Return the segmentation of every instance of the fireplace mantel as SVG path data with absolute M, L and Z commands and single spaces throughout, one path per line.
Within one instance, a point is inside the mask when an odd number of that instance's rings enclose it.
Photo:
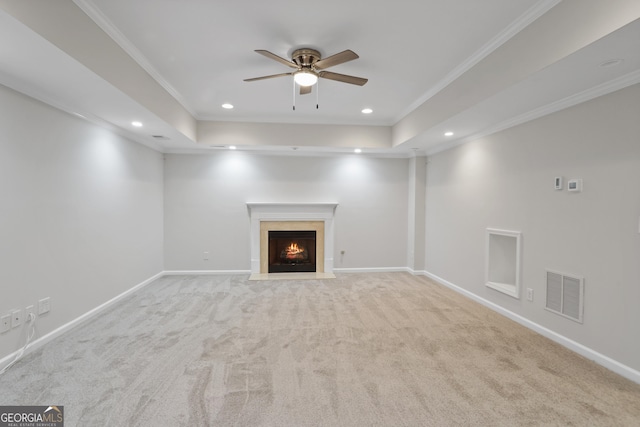
M 251 274 L 267 273 L 261 270 L 261 222 L 285 222 L 320 221 L 324 223 L 324 240 L 323 273 L 333 273 L 333 261 L 334 246 L 333 225 L 335 211 L 338 203 L 247 203 L 251 225 Z
M 333 217 L 335 210 L 338 205 L 337 203 L 260 203 L 246 203 L 252 217 L 255 215 L 266 215 L 270 219 L 272 218 L 268 215 L 279 214 L 318 214 L 324 217 L 328 216 Z

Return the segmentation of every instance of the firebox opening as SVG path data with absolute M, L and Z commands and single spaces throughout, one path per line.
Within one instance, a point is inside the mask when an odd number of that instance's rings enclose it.
M 269 230 L 269 254 L 268 273 L 289 272 L 316 272 L 316 231 L 300 231 L 296 230 L 286 231 L 277 231 Z

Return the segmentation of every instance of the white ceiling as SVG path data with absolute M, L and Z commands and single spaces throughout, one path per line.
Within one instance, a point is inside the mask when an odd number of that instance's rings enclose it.
M 208 122 L 278 123 L 285 127 L 303 124 L 330 126 L 349 125 L 390 129 L 387 146 L 370 146 L 371 151 L 391 153 L 432 152 L 474 139 L 640 81 L 640 8 L 636 0 L 563 0 L 397 0 L 352 0 L 243 2 L 199 0 L 57 0 L 55 9 L 29 6 L 21 0 L 0 0 L 0 83 L 115 130 L 162 151 L 209 149 Z M 316 48 L 325 57 L 350 48 L 361 57 L 330 70 L 370 79 L 363 87 L 322 79 L 311 95 L 295 96 L 290 76 L 248 83 L 242 79 L 291 71 L 287 67 L 252 51 L 263 48 L 288 59 L 292 51 L 301 47 Z M 266 139 L 240 149 L 285 150 L 305 143 L 284 138 L 281 142 Z M 144 69 L 158 83 L 157 87 L 139 85 L 133 66 Z M 341 151 L 346 146 L 311 140 L 309 151 Z M 599 64 L 611 59 L 623 59 L 617 66 L 604 67 Z M 145 122 L 142 130 L 129 127 L 133 118 Z M 176 106 L 186 111 L 181 119 L 176 119 Z M 100 38 L 100 27 L 111 38 L 106 42 Z M 365 106 L 375 110 L 370 116 L 360 113 Z M 220 108 L 226 101 L 236 107 L 230 111 Z M 121 55 L 108 44 L 123 49 L 129 56 Z M 442 136 L 447 129 L 456 132 L 452 138 Z
M 259 2 L 225 1 L 83 0 L 94 8 L 137 52 L 179 95 L 185 107 L 200 119 L 288 122 L 394 124 L 408 107 L 446 75 L 535 4 L 536 0 L 440 1 L 400 0 L 390 5 L 388 1 L 354 0 L 299 1 L 277 0 Z M 334 67 L 332 71 L 366 77 L 370 80 L 363 88 L 322 79 L 319 100 L 321 108 L 315 111 L 315 96 L 304 96 L 294 113 L 292 109 L 292 83 L 290 77 L 247 83 L 242 79 L 290 71 L 287 67 L 254 53 L 254 49 L 265 49 L 286 58 L 298 47 L 317 48 L 324 57 L 349 48 L 359 54 L 360 59 Z M 237 106 L 230 115 L 219 107 L 226 101 Z M 375 115 L 363 118 L 360 111 L 365 107 L 374 108 Z

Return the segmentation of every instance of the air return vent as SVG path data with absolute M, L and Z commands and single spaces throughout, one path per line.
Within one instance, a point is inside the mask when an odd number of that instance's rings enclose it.
M 559 273 L 547 270 L 546 275 L 546 309 L 581 323 L 583 322 L 583 307 L 584 279 L 579 277 L 574 277 Z

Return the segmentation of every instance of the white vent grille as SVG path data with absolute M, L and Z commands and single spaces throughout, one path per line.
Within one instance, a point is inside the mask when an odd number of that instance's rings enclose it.
M 546 309 L 581 323 L 583 322 L 583 307 L 584 279 L 550 271 L 547 271 L 546 290 Z

